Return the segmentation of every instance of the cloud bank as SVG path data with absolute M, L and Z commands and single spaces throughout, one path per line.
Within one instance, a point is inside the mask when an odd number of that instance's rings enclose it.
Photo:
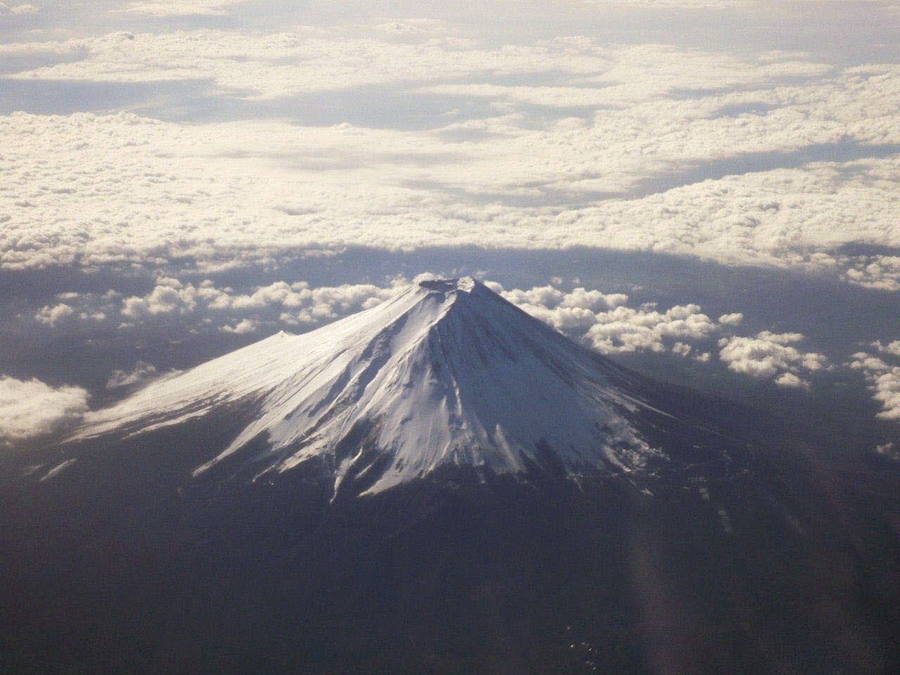
M 20 82 L 155 86 L 176 81 L 200 87 L 199 96 L 210 105 L 189 113 L 190 125 L 134 114 L 0 115 L 0 168 L 6 177 L 0 189 L 0 267 L 11 269 L 72 265 L 90 268 L 183 261 L 203 269 L 262 264 L 314 250 L 359 246 L 405 250 L 445 245 L 540 249 L 584 246 L 692 255 L 725 263 L 793 267 L 884 290 L 900 290 L 900 231 L 896 226 L 900 146 L 900 66 L 891 63 L 839 68 L 790 51 L 740 55 L 656 45 L 609 46 L 591 38 L 562 38 L 498 47 L 454 36 L 438 21 L 398 31 L 381 26 L 310 28 L 271 34 L 207 31 L 109 35 L 60 43 L 0 45 L 0 56 L 57 53 L 62 61 L 13 74 Z M 241 121 L 218 122 L 203 117 L 219 105 L 234 106 Z M 839 250 L 849 242 L 880 246 L 884 252 L 848 255 Z M 328 119 L 303 120 L 307 110 L 324 110 Z M 418 105 L 426 106 L 424 117 L 407 117 Z

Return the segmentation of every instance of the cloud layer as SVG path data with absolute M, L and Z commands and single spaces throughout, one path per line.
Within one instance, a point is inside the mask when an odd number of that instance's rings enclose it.
M 443 245 L 528 248 L 585 246 L 694 255 L 727 263 L 789 266 L 888 290 L 900 290 L 900 262 L 889 250 L 900 246 L 896 217 L 900 155 L 900 65 L 884 64 L 839 68 L 796 53 L 768 52 L 745 56 L 656 45 L 610 46 L 583 36 L 496 47 L 453 36 L 437 21 L 398 31 L 391 26 L 307 28 L 276 34 L 205 31 L 109 35 L 60 43 L 0 45 L 0 57 L 55 53 L 61 61 L 13 75 L 32 86 L 64 81 L 76 91 L 80 83 L 155 87 L 175 80 L 197 88 L 204 105 L 188 113 L 193 120 L 224 105 L 245 121 L 178 124 L 132 114 L 10 115 L 0 117 L 0 168 L 6 178 L 0 189 L 0 266 L 11 269 L 74 264 L 89 267 L 191 261 L 201 269 L 260 264 L 304 250 L 358 245 L 395 249 Z M 882 252 L 848 255 L 838 249 L 849 242 L 886 247 Z

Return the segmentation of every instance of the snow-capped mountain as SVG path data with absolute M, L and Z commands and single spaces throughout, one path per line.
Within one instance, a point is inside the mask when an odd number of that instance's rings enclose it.
M 498 474 L 521 473 L 550 461 L 574 474 L 584 471 L 629 472 L 665 456 L 644 439 L 631 420 L 636 412 L 651 407 L 634 377 L 526 314 L 472 278 L 419 281 L 382 304 L 303 335 L 278 334 L 184 372 L 160 379 L 113 407 L 90 414 L 75 439 L 113 434 L 134 435 L 177 424 L 230 405 L 252 406 L 251 421 L 217 455 L 195 469 L 195 476 L 224 465 L 256 476 L 274 477 L 316 456 L 334 472 L 334 490 L 347 478 L 375 493 L 428 474 L 443 466 L 472 466 Z
M 897 544 L 889 516 L 898 513 L 895 476 L 884 465 L 833 467 L 791 421 L 633 373 L 567 339 L 471 279 L 422 281 L 375 307 L 304 335 L 279 334 L 184 372 L 163 377 L 107 409 L 95 411 L 69 441 L 20 453 L 0 453 L 0 624 L 2 672 L 681 672 L 896 672 Z

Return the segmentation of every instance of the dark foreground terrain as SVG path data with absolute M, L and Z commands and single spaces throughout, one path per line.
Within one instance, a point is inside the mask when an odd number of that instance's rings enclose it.
M 242 422 L 239 411 L 120 442 L 96 442 L 76 449 L 77 461 L 45 481 L 46 466 L 22 479 L 26 464 L 43 457 L 49 467 L 61 457 L 57 449 L 4 456 L 0 540 L 0 666 L 4 672 L 660 672 L 896 672 L 898 665 L 898 477 L 887 462 L 838 467 L 786 433 L 778 444 L 734 444 L 728 437 L 772 437 L 776 430 L 733 412 L 729 434 L 709 431 L 705 450 L 694 432 L 664 439 L 674 460 L 669 467 L 642 476 L 555 478 L 549 465 L 520 478 L 479 476 L 472 470 L 450 470 L 372 497 L 332 496 L 332 486 L 315 464 L 304 465 L 276 484 L 190 479 L 190 471 Z

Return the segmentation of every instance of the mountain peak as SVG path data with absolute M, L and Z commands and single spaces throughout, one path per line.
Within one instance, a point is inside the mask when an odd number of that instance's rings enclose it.
M 662 455 L 648 445 L 629 420 L 646 405 L 619 369 L 528 315 L 471 277 L 421 280 L 377 306 L 300 336 L 281 333 L 176 375 L 159 379 L 115 406 L 89 414 L 78 439 L 108 434 L 135 435 L 200 417 L 224 406 L 244 406 L 252 420 L 223 450 L 196 469 L 195 476 L 222 471 L 270 480 L 315 457 L 333 472 L 335 492 L 348 484 L 357 492 L 374 493 L 427 475 L 444 466 L 471 466 L 492 473 L 523 473 L 548 464 L 575 475 L 586 471 L 629 472 Z
M 418 286 L 423 289 L 445 293 L 451 293 L 456 291 L 460 291 L 466 293 L 471 293 L 479 286 L 484 287 L 482 283 L 469 276 L 445 279 L 426 279 L 418 281 Z

